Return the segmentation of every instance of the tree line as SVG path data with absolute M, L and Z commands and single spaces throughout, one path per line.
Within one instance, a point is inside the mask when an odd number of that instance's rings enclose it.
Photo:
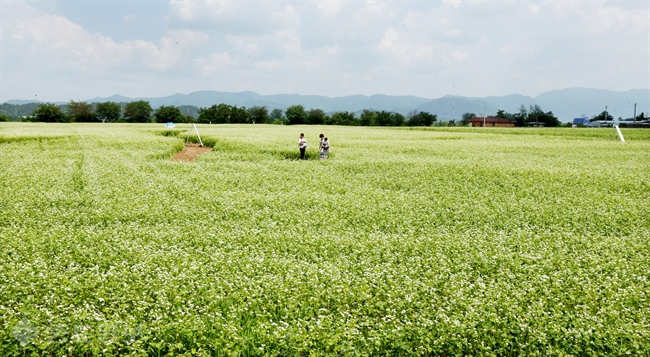
M 168 106 L 162 106 L 155 110 L 151 106 L 149 102 L 141 100 L 127 103 L 123 106 L 119 103 L 111 102 L 96 103 L 92 104 L 85 102 L 72 100 L 64 106 L 60 106 L 53 103 L 41 103 L 33 110 L 32 115 L 23 120 L 27 121 L 65 123 L 70 122 L 113 122 L 142 123 L 193 122 L 209 124 L 239 123 L 244 124 L 260 123 L 294 125 L 306 124 L 321 125 L 378 126 L 430 126 L 437 121 L 437 115 L 426 112 L 412 111 L 405 116 L 399 113 L 364 109 L 358 117 L 356 113 L 345 111 L 341 112 L 327 113 L 321 109 L 313 109 L 307 110 L 303 105 L 293 105 L 284 110 L 278 109 L 268 110 L 266 106 L 241 107 L 224 103 L 205 108 L 199 108 L 197 117 L 182 114 L 180 107 Z
M 609 112 L 605 111 L 604 111 L 599 114 L 595 116 L 590 119 L 590 122 L 597 121 L 614 121 L 614 117 Z M 623 121 L 643 121 L 649 119 L 645 116 L 644 112 L 642 112 L 634 118 L 622 119 L 624 118 L 620 117 L 616 120 Z
M 154 110 L 148 101 L 143 100 L 126 103 L 105 102 L 101 103 L 90 103 L 72 100 L 62 106 L 52 103 L 32 103 L 21 105 L 2 104 L 2 111 L 0 121 L 21 120 L 16 114 L 14 118 L 7 115 L 7 106 L 13 107 L 12 111 L 18 112 L 18 107 L 22 107 L 21 114 L 27 111 L 32 115 L 23 116 L 22 120 L 44 122 L 111 122 L 144 123 L 189 122 L 221 124 L 226 123 L 261 123 L 295 125 L 304 124 L 358 126 L 430 126 L 438 122 L 437 115 L 426 112 L 412 111 L 405 116 L 399 113 L 366 109 L 358 113 L 346 111 L 327 113 L 321 109 L 307 109 L 301 105 L 292 105 L 285 110 L 279 109 L 268 110 L 265 106 L 240 107 L 235 105 L 219 104 L 204 108 L 197 108 L 193 106 L 162 106 Z M 540 122 L 550 127 L 563 125 L 551 111 L 545 112 L 537 105 L 531 105 L 527 108 L 522 104 L 518 111 L 512 114 L 500 109 L 494 116 L 515 122 L 516 126 L 526 126 L 532 122 Z M 474 113 L 463 113 L 459 125 L 467 125 L 469 120 L 478 116 Z M 614 120 L 610 113 L 603 112 L 595 116 L 590 120 Z M 635 120 L 646 120 L 644 113 L 640 113 Z M 445 125 L 456 125 L 453 119 Z
M 290 125 L 336 125 L 359 126 L 429 126 L 437 120 L 437 116 L 431 113 L 414 111 L 405 116 L 399 113 L 383 111 L 365 110 L 357 117 L 356 113 L 345 111 L 328 114 L 321 109 L 306 109 L 301 105 L 292 105 L 285 110 L 275 109 L 269 112 L 267 108 L 262 106 L 254 106 L 248 109 L 224 104 L 221 104 L 199 109 L 198 123 L 276 123 Z
M 154 111 L 149 102 L 143 100 L 126 103 L 123 107 L 120 103 L 110 102 L 96 103 L 92 104 L 85 102 L 72 100 L 63 107 L 52 103 L 41 103 L 32 113 L 30 117 L 25 118 L 26 121 L 62 123 L 75 122 L 116 122 L 139 123 L 159 122 L 162 123 L 172 121 L 179 122 L 191 120 L 193 118 L 185 116 L 181 113 L 179 108 L 171 106 L 162 106 Z

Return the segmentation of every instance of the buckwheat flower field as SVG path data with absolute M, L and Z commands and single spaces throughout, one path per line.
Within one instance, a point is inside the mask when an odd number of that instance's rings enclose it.
M 251 125 L 198 125 L 203 140 L 215 149 L 192 162 L 171 162 L 170 157 L 183 148 L 188 124 L 169 130 L 160 125 L 0 123 L 0 356 L 179 355 L 205 356 L 408 355 L 562 356 L 648 355 L 650 342 L 650 130 L 623 129 L 627 143 L 620 143 L 614 129 L 434 128 L 426 129 Z M 332 149 L 328 161 L 318 161 L 317 145 L 320 132 L 329 137 Z M 298 161 L 298 133 L 306 133 L 309 160 Z

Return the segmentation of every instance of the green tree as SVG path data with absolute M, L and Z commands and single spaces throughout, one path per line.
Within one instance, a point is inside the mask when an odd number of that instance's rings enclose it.
M 350 112 L 345 111 L 343 112 L 337 112 L 333 114 L 332 115 L 330 119 L 327 123 L 327 124 L 338 125 L 344 125 L 349 126 L 354 125 L 358 125 L 358 119 L 356 118 L 354 113 L 350 113 Z
M 404 126 L 406 121 L 405 118 L 405 116 L 399 113 L 391 113 L 391 118 L 390 125 L 393 126 Z
M 599 114 L 593 117 L 590 121 L 594 121 L 601 120 L 599 121 L 605 120 L 610 121 L 614 120 L 613 116 L 607 112 L 605 111 L 604 111 Z
M 8 116 L 4 114 L 0 114 L 0 122 L 7 122 L 9 118 L 8 117 Z
M 229 105 L 224 103 L 222 103 L 216 106 L 216 119 L 212 122 L 215 123 L 229 123 L 231 122 L 231 118 L 232 106 Z
M 549 111 L 547 112 L 546 112 L 544 117 L 542 117 L 542 121 L 545 122 L 547 127 L 557 127 L 561 125 L 562 124 L 558 118 L 551 112 L 553 111 Z
M 476 117 L 476 115 L 475 113 L 467 112 L 469 113 L 464 113 L 462 114 L 460 124 L 463 125 L 468 125 L 470 120 Z
M 199 115 L 197 121 L 200 123 L 211 123 L 215 124 L 232 123 L 251 123 L 251 117 L 249 111 L 244 107 L 231 106 L 227 104 L 222 103 L 218 105 L 214 105 L 208 108 L 199 108 Z
M 71 100 L 67 105 L 67 116 L 71 122 L 93 122 L 97 121 L 94 108 L 91 104 L 81 101 L 77 101 Z
M 359 124 L 362 126 L 368 126 L 373 125 L 374 121 L 375 123 L 375 118 L 377 114 L 375 111 L 364 109 L 360 116 Z
M 645 119 L 644 112 L 641 112 L 638 116 L 637 114 L 636 120 L 638 121 L 642 121 L 647 119 L 646 117 Z
M 127 122 L 134 123 L 142 123 L 151 122 L 151 114 L 153 110 L 151 107 L 149 102 L 141 100 L 139 101 L 127 103 L 124 112 L 124 117 Z
M 386 111 L 378 111 L 380 112 L 375 112 L 375 114 L 373 118 L 374 120 L 369 124 L 372 126 L 388 126 L 390 125 L 392 120 L 391 117 L 391 113 Z
M 199 114 L 197 121 L 199 123 L 206 123 L 204 124 L 213 123 L 225 123 L 229 122 L 230 110 L 230 106 L 223 104 L 213 105 L 207 108 L 199 108 L 198 112 Z
M 509 120 L 512 118 L 513 114 L 505 112 L 504 110 L 499 109 L 496 114 L 495 117 L 504 119 Z
M 528 115 L 528 111 L 525 107 L 524 105 L 520 105 L 518 113 L 512 114 L 512 120 L 516 121 L 515 122 L 515 125 L 519 127 L 523 127 L 527 125 Z
M 558 118 L 553 115 L 552 111 L 547 112 L 543 112 L 543 111 L 537 104 L 529 106 L 527 122 L 541 122 L 545 123 L 545 126 L 550 127 L 558 127 L 561 123 Z
M 95 113 L 96 117 L 103 122 L 115 122 L 120 119 L 122 110 L 120 105 L 117 103 L 108 101 L 110 102 L 96 103 Z
M 270 117 L 273 123 L 274 122 L 280 120 L 283 118 L 283 110 L 276 108 L 277 109 L 273 109 L 270 114 Z
M 414 112 L 409 113 L 410 118 L 407 123 L 408 126 L 432 126 L 433 122 L 437 121 L 437 115 L 432 114 L 427 112 Z
M 402 114 L 384 111 L 379 111 L 381 112 L 376 112 L 371 122 L 371 126 L 402 126 L 405 122 L 405 118 Z
M 154 113 L 154 118 L 155 122 L 159 123 L 176 122 L 183 122 L 186 120 L 184 115 L 181 112 L 179 108 L 172 106 L 165 106 L 163 105 L 157 109 Z
M 292 125 L 305 124 L 307 120 L 307 113 L 302 105 L 292 105 L 286 109 L 285 114 L 288 121 L 288 124 Z
M 251 123 L 251 117 L 249 112 L 246 108 L 242 106 L 243 107 L 232 106 L 230 111 L 230 115 L 229 122 L 232 123 Z
M 307 112 L 307 117 L 306 124 L 311 124 L 318 125 L 325 124 L 328 118 L 327 117 L 326 113 L 321 109 L 312 109 Z
M 197 118 L 197 122 L 199 123 L 203 123 L 207 124 L 212 122 L 212 119 L 216 117 L 217 106 L 213 104 L 213 106 L 205 108 L 199 108 L 198 111 L 199 114 Z
M 530 105 L 529 107 L 527 121 L 530 122 L 537 122 L 541 120 L 537 120 L 543 117 L 544 113 L 540 106 L 536 104 L 534 105 Z
M 499 109 L 497 112 L 496 117 L 511 121 L 514 121 L 516 126 L 526 126 L 526 116 L 527 118 L 525 107 L 524 107 L 522 112 L 520 108 L 520 113 L 514 113 L 516 114 L 506 112 L 503 110 Z
M 69 122 L 66 116 L 63 112 L 60 107 L 53 103 L 38 103 L 38 108 L 33 111 L 33 121 L 42 122 L 58 122 L 60 123 L 65 122 Z
M 250 120 L 254 123 L 270 123 L 271 119 L 269 115 L 268 110 L 265 106 L 254 106 L 248 109 Z

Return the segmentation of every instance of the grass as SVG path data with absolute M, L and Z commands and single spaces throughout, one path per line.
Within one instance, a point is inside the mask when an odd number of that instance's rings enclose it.
M 5 355 L 445 355 L 643 355 L 650 349 L 649 304 L 650 238 L 650 130 L 623 129 L 627 142 L 620 143 L 613 129 L 371 128 L 255 125 L 198 125 L 202 138 L 214 150 L 189 164 L 168 161 L 186 140 L 185 128 L 168 131 L 161 125 L 0 123 L 0 306 L 0 354 Z M 327 161 L 317 160 L 317 137 L 322 131 L 331 139 L 332 153 Z M 310 160 L 296 161 L 298 133 L 306 133 Z

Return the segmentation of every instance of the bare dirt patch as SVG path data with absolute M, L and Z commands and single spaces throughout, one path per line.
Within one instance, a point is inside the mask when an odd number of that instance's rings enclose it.
M 183 161 L 188 162 L 195 161 L 197 157 L 208 152 L 213 149 L 209 147 L 202 147 L 197 144 L 187 144 L 183 150 L 174 155 L 171 159 L 171 161 Z

